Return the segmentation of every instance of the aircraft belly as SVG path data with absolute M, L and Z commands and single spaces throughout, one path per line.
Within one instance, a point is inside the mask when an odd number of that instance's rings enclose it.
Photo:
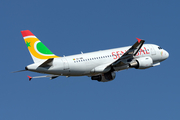
M 98 62 L 92 61 L 94 62 L 90 61 L 85 61 L 87 62 L 81 62 L 77 63 L 73 62 L 69 62 L 70 74 L 70 75 L 74 76 L 89 75 L 91 74 L 91 70 L 99 65 L 101 63 L 102 64 L 104 63 Z
M 91 70 L 93 66 L 91 65 L 92 66 L 85 64 L 87 65 L 83 65 L 71 66 L 70 69 L 70 74 L 74 76 L 78 76 L 90 74 L 90 70 Z M 78 69 L 77 70 L 77 68 L 78 68 Z

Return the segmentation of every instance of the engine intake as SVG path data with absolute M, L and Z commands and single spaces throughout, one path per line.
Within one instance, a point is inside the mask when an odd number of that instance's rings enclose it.
M 96 80 L 100 82 L 107 82 L 115 79 L 116 74 L 114 73 L 116 72 L 109 72 L 95 76 L 92 76 L 91 78 L 92 80 Z
M 137 69 L 146 69 L 150 67 L 152 67 L 153 63 L 153 61 L 151 57 L 141 57 L 143 58 L 138 58 L 134 61 L 129 64 L 129 67 L 133 67 Z

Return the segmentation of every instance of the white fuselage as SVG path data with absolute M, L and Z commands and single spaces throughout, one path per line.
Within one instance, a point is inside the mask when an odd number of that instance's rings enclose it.
M 129 47 L 123 47 L 112 49 L 105 50 L 87 53 L 78 54 L 54 59 L 51 67 L 47 68 L 38 68 L 39 64 L 37 64 L 35 63 L 28 66 L 28 70 L 42 73 L 58 75 L 65 76 L 90 76 L 102 73 L 101 68 L 114 62 L 124 54 L 131 46 L 127 46 Z M 153 62 L 153 64 L 157 64 L 166 59 L 167 59 L 169 55 L 168 52 L 156 45 L 152 44 L 144 44 L 139 51 L 135 57 L 135 58 L 146 57 L 148 56 L 152 58 Z M 129 68 L 129 65 L 125 65 L 118 68 L 114 68 L 116 72 L 117 71 L 123 70 Z

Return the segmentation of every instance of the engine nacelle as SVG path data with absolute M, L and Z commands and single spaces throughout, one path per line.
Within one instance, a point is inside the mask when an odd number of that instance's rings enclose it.
M 138 58 L 134 61 L 129 64 L 130 67 L 133 67 L 137 69 L 146 69 L 153 66 L 153 61 L 151 57 L 140 57 L 142 58 Z
M 115 72 L 106 72 L 108 73 L 104 73 L 96 76 L 92 76 L 91 78 L 92 80 L 96 80 L 100 82 L 107 82 L 115 79 L 116 75 Z

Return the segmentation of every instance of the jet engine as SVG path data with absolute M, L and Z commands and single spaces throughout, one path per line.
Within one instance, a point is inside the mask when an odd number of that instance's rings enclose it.
M 116 75 L 116 73 L 114 72 L 106 72 L 108 73 L 104 73 L 96 76 L 92 76 L 91 78 L 92 80 L 96 80 L 100 82 L 107 82 L 115 79 Z
M 153 63 L 153 61 L 151 57 L 141 57 L 143 58 L 138 58 L 134 61 L 132 61 L 129 65 L 129 67 L 133 67 L 137 69 L 146 69 L 150 67 L 152 67 Z

